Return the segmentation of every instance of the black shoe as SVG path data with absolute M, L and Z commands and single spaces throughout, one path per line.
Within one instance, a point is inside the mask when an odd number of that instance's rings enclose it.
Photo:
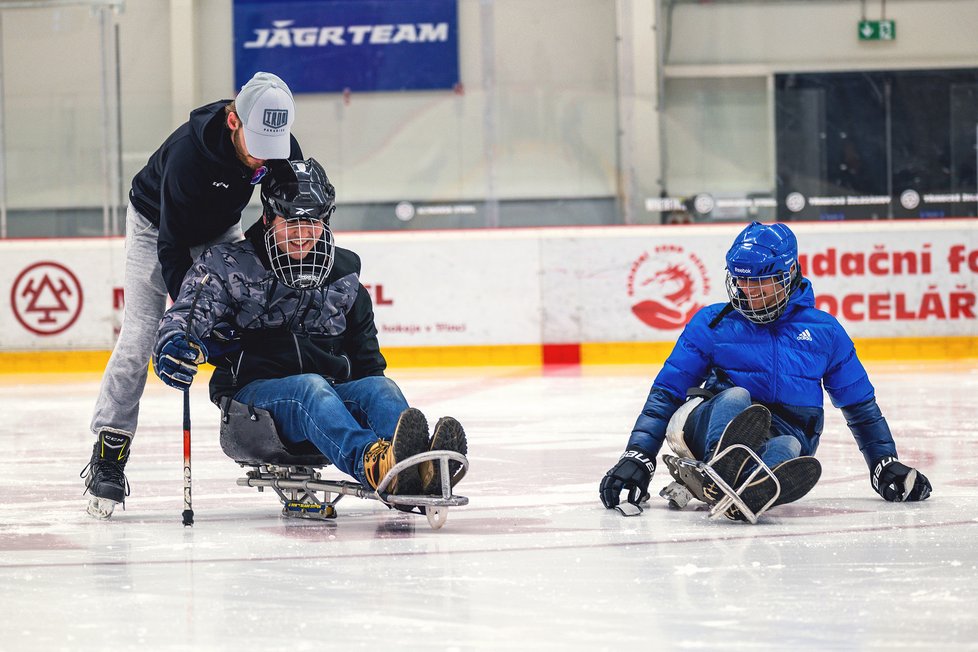
M 371 488 L 376 489 L 381 481 L 394 465 L 412 456 L 426 451 L 428 446 L 428 425 L 423 413 L 414 408 L 407 408 L 400 416 L 393 437 L 390 441 L 379 440 L 370 446 L 364 453 L 364 463 L 365 473 Z M 398 474 L 386 489 L 388 493 L 398 495 L 420 495 L 422 486 L 421 477 L 417 466 L 411 466 Z
M 770 438 L 771 413 L 765 406 L 756 404 L 748 407 L 733 418 L 727 425 L 719 440 L 709 463 L 720 478 L 734 489 L 737 480 L 747 463 L 753 459 L 748 452 L 740 448 L 729 450 L 731 446 L 742 445 L 758 453 L 763 444 Z M 707 503 L 715 504 L 724 496 L 718 486 L 708 479 L 702 489 Z
M 815 457 L 803 456 L 788 460 L 776 466 L 772 471 L 780 486 L 780 492 L 771 507 L 793 502 L 803 497 L 815 486 L 821 475 L 821 465 Z M 741 496 L 746 504 L 755 514 L 774 497 L 775 489 L 774 483 L 768 475 L 764 474 L 745 489 Z M 725 516 L 733 520 L 747 521 L 746 518 L 737 507 L 732 507 L 725 512 Z
M 465 433 L 461 424 L 452 417 L 441 417 L 437 423 L 434 429 L 429 449 L 433 451 L 441 450 L 457 452 L 463 455 L 467 454 L 467 442 Z M 440 469 L 441 465 L 440 461 L 424 462 L 420 468 L 423 484 L 423 493 L 427 495 L 442 495 L 442 486 Z M 456 476 L 462 467 L 461 462 L 449 461 L 450 486 L 454 486 L 461 478 Z
M 88 511 L 99 518 L 109 518 L 116 504 L 123 504 L 130 491 L 124 469 L 129 457 L 132 438 L 129 434 L 111 430 L 102 430 L 98 434 L 90 461 L 79 475 L 85 479 L 86 493 L 92 494 Z

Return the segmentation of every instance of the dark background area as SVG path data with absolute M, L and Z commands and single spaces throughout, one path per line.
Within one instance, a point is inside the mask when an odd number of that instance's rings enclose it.
M 978 215 L 978 201 L 924 201 L 924 195 L 961 193 L 974 195 L 978 189 L 976 174 L 976 130 L 978 126 L 978 69 L 831 73 L 796 73 L 775 75 L 776 105 L 777 191 L 779 205 L 783 205 L 788 194 L 798 192 L 806 197 L 869 196 L 892 196 L 891 205 L 807 206 L 791 216 L 795 219 L 876 219 L 896 217 L 962 217 Z M 900 201 L 901 194 L 912 189 L 922 198 L 915 208 L 905 208 Z

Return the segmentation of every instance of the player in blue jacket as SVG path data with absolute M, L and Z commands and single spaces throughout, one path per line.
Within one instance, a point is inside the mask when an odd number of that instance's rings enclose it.
M 800 274 L 796 237 L 786 225 L 752 223 L 737 236 L 726 257 L 728 303 L 706 306 L 691 319 L 655 380 L 622 456 L 600 483 L 600 499 L 608 509 L 619 505 L 622 490 L 628 489 L 628 501 L 636 504 L 648 496 L 648 486 L 656 466 L 655 460 L 670 427 L 670 443 L 686 444 L 688 456 L 706 462 L 745 433 L 725 432 L 728 424 L 751 406 L 748 432 L 744 443 L 757 448 L 763 461 L 782 482 L 782 493 L 775 505 L 798 499 L 816 482 L 821 469 L 813 458 L 823 427 L 823 388 L 842 412 L 869 468 L 872 487 L 887 501 L 914 501 L 927 499 L 932 489 L 926 476 L 899 461 L 893 437 L 876 401 L 874 389 L 846 331 L 832 315 L 816 308 L 811 283 Z M 748 464 L 740 458 L 728 480 L 735 481 Z M 805 477 L 792 485 L 792 475 Z

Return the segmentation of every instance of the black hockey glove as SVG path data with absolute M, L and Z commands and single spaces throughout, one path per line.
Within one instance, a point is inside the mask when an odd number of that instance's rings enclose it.
M 873 466 L 871 481 L 873 487 L 886 501 L 893 502 L 920 501 L 929 497 L 932 487 L 926 476 L 916 470 L 901 463 L 894 457 L 884 457 L 877 461 Z
M 616 464 L 606 473 L 600 484 L 599 494 L 602 502 L 606 508 L 611 509 L 619 505 L 622 489 L 629 489 L 627 501 L 635 506 L 649 498 L 648 487 L 655 470 L 655 460 L 650 458 L 642 451 L 630 449 L 624 452 Z
M 155 372 L 164 383 L 170 386 L 183 391 L 189 390 L 198 366 L 207 359 L 207 351 L 200 342 L 188 339 L 183 333 L 176 333 L 159 344 L 153 360 Z

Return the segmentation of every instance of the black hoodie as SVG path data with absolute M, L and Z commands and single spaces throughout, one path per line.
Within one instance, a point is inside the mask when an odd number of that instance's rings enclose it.
M 171 297 L 175 299 L 178 295 L 182 281 L 192 262 L 189 248 L 212 241 L 240 221 L 242 211 L 250 201 L 255 187 L 249 183 L 254 173 L 238 159 L 226 121 L 225 107 L 231 100 L 221 100 L 193 110 L 188 121 L 175 130 L 151 157 L 145 167 L 134 177 L 129 199 L 137 210 L 159 228 L 158 253 L 165 285 Z M 295 138 L 291 137 L 290 160 L 304 159 L 301 150 Z

